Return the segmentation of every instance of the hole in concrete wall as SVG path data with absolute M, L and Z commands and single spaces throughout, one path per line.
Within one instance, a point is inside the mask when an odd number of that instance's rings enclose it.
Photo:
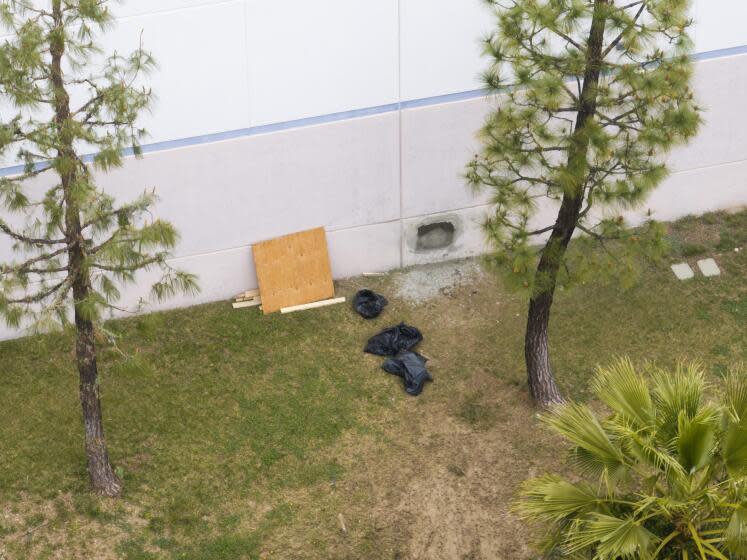
M 432 250 L 445 248 L 453 244 L 456 230 L 454 224 L 447 221 L 420 226 L 417 233 L 417 242 L 416 246 L 417 250 Z

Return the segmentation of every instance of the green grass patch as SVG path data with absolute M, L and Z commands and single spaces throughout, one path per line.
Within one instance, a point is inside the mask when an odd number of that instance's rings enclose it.
M 526 303 L 492 279 L 420 307 L 396 300 L 386 279 L 375 280 L 392 301 L 383 318 L 365 322 L 344 305 L 285 316 L 263 316 L 256 310 L 235 311 L 225 302 L 108 323 L 107 328 L 118 337 L 118 350 L 102 341 L 99 356 L 106 432 L 112 458 L 125 483 L 125 495 L 117 502 L 102 500 L 88 494 L 71 332 L 0 343 L 3 389 L 0 393 L 0 499 L 11 518 L 0 521 L 0 534 L 10 539 L 44 521 L 68 536 L 35 548 L 14 540 L 5 557 L 37 558 L 60 546 L 64 557 L 89 557 L 99 535 L 118 535 L 108 557 L 129 560 L 259 558 L 265 547 L 296 531 L 298 558 L 329 558 L 340 537 L 336 514 L 359 507 L 362 513 L 376 507 L 365 490 L 349 489 L 352 502 L 343 503 L 334 489 L 350 477 L 377 467 L 348 452 L 345 441 L 374 440 L 382 455 L 408 456 L 399 435 L 415 423 L 438 425 L 450 421 L 473 433 L 489 433 L 491 438 L 526 429 L 534 411 L 515 417 L 501 411 L 501 392 L 524 391 L 523 346 Z M 557 294 L 551 325 L 551 352 L 559 383 L 569 397 L 588 399 L 588 380 L 595 366 L 622 354 L 668 366 L 682 359 L 700 359 L 716 375 L 722 375 L 731 363 L 747 359 L 747 251 L 733 252 L 733 244 L 747 242 L 747 214 L 716 214 L 671 225 L 672 240 L 688 255 L 706 254 L 722 245 L 731 248 L 717 259 L 723 271 L 722 277 L 678 282 L 666 264 L 648 267 L 640 282 L 626 291 L 613 284 L 592 283 Z M 380 328 L 402 320 L 418 326 L 425 332 L 424 352 L 433 358 L 436 379 L 417 400 L 404 395 L 399 380 L 380 371 L 380 361 L 360 352 L 366 339 Z M 392 551 L 377 553 L 380 536 L 373 527 L 356 531 L 352 524 L 346 557 L 394 557 Z M 456 485 L 467 476 L 459 457 L 444 467 Z M 341 287 L 345 296 L 360 286 L 355 280 Z M 532 454 L 533 441 L 519 441 Z M 34 535 L 34 543 L 46 538 L 41 530 Z M 486 386 L 495 393 L 485 398 Z
M 694 243 L 687 243 L 682 245 L 681 249 L 681 253 L 683 257 L 688 258 L 700 256 L 707 254 L 709 252 L 709 248 L 705 245 Z

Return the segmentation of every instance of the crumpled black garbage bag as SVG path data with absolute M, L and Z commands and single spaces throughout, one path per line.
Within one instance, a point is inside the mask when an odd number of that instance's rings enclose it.
M 407 350 L 412 350 L 423 338 L 422 334 L 417 328 L 401 323 L 400 325 L 388 328 L 371 338 L 364 349 L 364 352 L 382 356 L 396 356 L 400 351 Z
M 376 293 L 368 289 L 362 289 L 356 293 L 353 303 L 354 309 L 363 317 L 367 319 L 372 319 L 378 317 L 388 303 L 388 300 L 382 295 Z
M 407 351 L 401 351 L 396 357 L 386 359 L 382 365 L 382 368 L 389 373 L 403 378 L 405 389 L 407 393 L 413 396 L 417 396 L 421 393 L 426 382 L 434 380 L 427 370 L 425 366 L 427 359 L 415 352 Z

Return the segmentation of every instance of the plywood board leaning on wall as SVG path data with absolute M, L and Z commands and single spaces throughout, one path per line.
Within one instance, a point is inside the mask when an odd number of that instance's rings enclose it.
M 288 235 L 253 245 L 252 250 L 262 303 L 263 313 L 268 314 L 284 308 L 316 302 L 334 297 L 334 288 L 324 227 Z

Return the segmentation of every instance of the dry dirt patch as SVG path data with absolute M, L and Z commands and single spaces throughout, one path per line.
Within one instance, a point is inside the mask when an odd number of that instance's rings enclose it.
M 325 554 L 310 555 L 307 545 L 311 523 L 299 523 L 294 530 L 283 531 L 266 551 L 286 550 L 276 558 L 351 558 L 412 560 L 495 559 L 518 560 L 532 558 L 531 534 L 510 510 L 519 485 L 525 478 L 562 466 L 563 458 L 538 420 L 521 382 L 520 363 L 499 357 L 503 351 L 486 345 L 485 333 L 490 326 L 519 312 L 520 301 L 497 290 L 493 279 L 484 273 L 477 261 L 459 261 L 393 273 L 384 279 L 355 279 L 340 286 L 347 295 L 366 285 L 387 295 L 392 302 L 381 319 L 370 324 L 372 335 L 381 327 L 404 320 L 422 329 L 425 339 L 420 350 L 431 358 L 429 366 L 435 378 L 418 399 L 404 396 L 395 377 L 385 388 L 397 404 L 391 413 L 375 420 L 379 429 L 375 438 L 348 434 L 336 449 L 347 470 L 344 479 L 332 490 L 317 495 L 315 522 L 327 526 Z M 387 376 L 378 369 L 380 359 L 371 357 L 371 370 L 360 374 Z M 341 512 L 346 522 L 347 534 L 343 534 L 338 521 Z M 515 341 L 504 339 L 501 345 L 520 343 L 520 331 Z M 481 309 L 479 316 L 469 310 Z

